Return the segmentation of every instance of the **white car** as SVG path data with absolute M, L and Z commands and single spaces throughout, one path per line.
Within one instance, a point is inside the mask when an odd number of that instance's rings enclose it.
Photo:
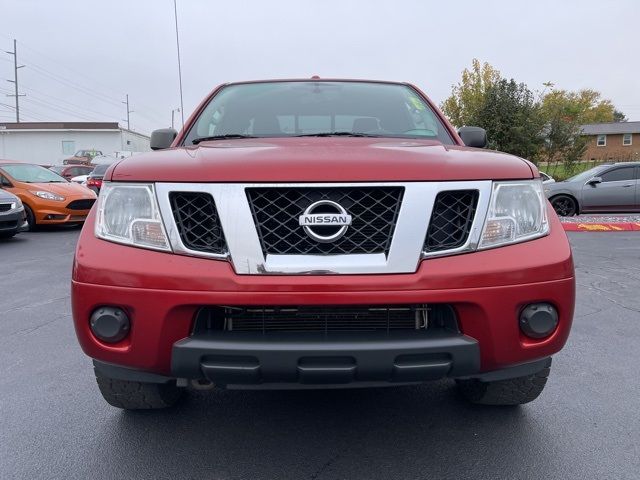
M 86 185 L 86 180 L 87 182 L 88 175 L 82 175 L 78 176 L 71 178 L 71 182 L 78 183 L 82 185 Z
M 543 180 L 543 184 L 547 184 L 554 183 L 556 182 L 554 178 L 547 174 L 541 171 L 540 170 L 540 175 Z

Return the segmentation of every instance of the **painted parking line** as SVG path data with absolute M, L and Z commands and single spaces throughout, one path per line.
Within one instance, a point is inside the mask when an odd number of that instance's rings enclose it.
M 597 232 L 633 231 L 640 231 L 640 222 L 617 222 L 597 223 L 587 222 L 589 223 L 569 222 L 563 222 L 562 224 L 565 231 L 574 231 Z

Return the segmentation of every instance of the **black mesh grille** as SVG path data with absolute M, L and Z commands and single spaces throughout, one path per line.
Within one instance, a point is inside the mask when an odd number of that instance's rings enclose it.
M 0 203 L 0 212 L 5 212 L 10 210 L 11 208 L 11 204 L 9 203 Z
M 410 331 L 421 331 L 434 328 L 444 328 L 454 331 L 458 331 L 456 316 L 450 305 L 442 304 L 402 304 L 390 305 L 331 305 L 313 306 L 309 305 L 277 306 L 226 306 L 204 307 L 199 310 L 196 316 L 193 333 L 201 333 L 208 331 L 249 332 L 263 333 L 276 332 L 388 332 L 401 330 Z
M 477 206 L 478 190 L 461 190 L 457 191 L 442 191 L 436 197 L 430 222 L 424 246 L 424 251 L 433 252 L 451 249 L 462 246 L 468 238 Z
M 67 209 L 74 210 L 87 210 L 91 209 L 95 201 L 95 199 L 85 199 L 81 200 L 76 200 L 71 202 L 67 205 Z
M 248 188 L 247 194 L 264 254 L 353 254 L 388 253 L 403 194 L 403 187 L 329 187 L 327 188 Z M 320 243 L 309 237 L 299 224 L 299 218 L 308 206 L 319 200 L 332 200 L 341 205 L 352 217 L 352 222 L 343 237 L 331 243 Z
M 405 306 L 356 306 L 336 307 L 311 306 L 277 307 L 224 307 L 226 329 L 234 331 L 342 331 L 413 330 L 425 326 L 423 311 L 426 311 L 426 306 L 409 305 Z
M 189 249 L 208 253 L 223 254 L 227 251 L 226 243 L 213 198 L 210 194 L 198 192 L 173 192 L 169 195 L 175 221 L 183 244 Z
M 16 220 L 12 221 L 0 221 L 0 230 L 2 229 L 17 228 L 18 226 L 18 221 Z

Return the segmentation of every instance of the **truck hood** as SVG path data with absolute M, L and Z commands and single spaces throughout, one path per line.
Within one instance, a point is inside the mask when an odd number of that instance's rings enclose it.
M 454 146 L 446 146 L 434 141 L 369 138 L 306 137 L 300 138 L 247 139 L 204 142 L 197 146 L 174 148 L 130 157 L 111 168 L 105 177 L 115 181 L 202 182 L 309 182 L 457 180 L 512 179 L 532 178 L 533 174 L 528 162 L 514 156 L 493 151 Z

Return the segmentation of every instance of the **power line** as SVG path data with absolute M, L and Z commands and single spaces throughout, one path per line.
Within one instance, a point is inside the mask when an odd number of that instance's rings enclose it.
M 120 100 L 97 90 L 81 84 L 75 78 L 72 80 L 58 73 L 54 72 L 37 62 L 33 62 L 29 60 L 29 69 L 38 74 L 44 76 L 61 84 L 79 91 L 79 93 L 89 96 L 111 106 L 116 107 L 120 106 Z M 146 114 L 138 108 L 136 113 L 149 121 L 155 124 L 162 115 L 159 111 L 138 102 L 138 107 L 144 107 L 154 113 L 150 115 Z M 50 56 L 44 54 L 31 46 L 21 42 L 21 46 L 34 53 L 40 58 L 44 59 L 47 63 L 51 62 Z M 94 85 L 100 84 L 87 75 L 74 70 L 60 63 L 56 65 L 74 73 L 74 77 L 79 76 L 83 77 L 88 80 Z M 111 87 L 107 89 L 116 92 Z M 109 115 L 111 118 L 116 116 Z M 6 35 L 0 35 L 6 37 Z
M 29 64 L 32 70 L 61 84 L 78 90 L 85 94 L 93 97 L 105 103 L 108 103 L 114 106 L 119 106 L 118 100 L 113 100 L 106 96 L 96 92 L 91 89 L 82 86 L 72 81 L 68 80 L 63 77 L 51 72 L 46 69 L 35 64 Z
M 44 121 L 51 120 L 51 117 L 47 118 L 44 118 L 38 113 L 33 112 L 29 109 L 22 107 L 22 110 L 28 114 L 22 116 L 26 117 L 24 118 L 29 117 L 37 121 Z M 8 108 L 15 112 L 15 107 L 7 104 L 0 103 L 0 106 Z M 7 117 L 10 118 L 14 118 L 12 117 Z
M 33 102 L 42 107 L 66 115 L 71 115 L 86 121 L 95 121 L 95 117 L 93 118 L 86 115 L 67 108 L 44 101 L 33 98 L 29 98 L 29 102 Z
M 115 104 L 119 101 L 117 97 L 121 98 L 122 93 L 117 91 L 111 87 L 109 87 L 93 78 L 77 70 L 75 70 L 61 63 L 57 63 L 56 66 L 61 67 L 74 74 L 74 78 L 79 76 L 84 78 L 89 81 L 92 85 L 97 85 L 112 92 L 117 96 L 106 95 L 94 89 L 87 87 L 82 87 L 95 93 L 109 100 Z M 51 57 L 43 53 L 31 46 L 21 41 L 21 45 L 34 53 L 47 62 L 51 62 Z M 144 107 L 148 110 L 154 112 L 156 118 L 151 118 L 152 121 L 157 121 L 157 117 L 163 115 L 159 111 L 152 107 L 137 102 L 138 105 Z M 63 75 L 55 74 L 55 75 L 72 83 L 79 85 L 75 80 L 70 80 Z M 51 71 L 43 66 L 40 66 L 41 69 Z
M 32 92 L 30 96 L 43 99 L 41 96 L 46 97 L 53 100 L 57 103 L 62 102 L 65 104 L 61 106 L 68 105 L 77 108 L 83 111 L 90 112 L 94 114 L 99 116 L 101 119 L 105 117 L 115 119 L 118 117 L 112 114 L 107 114 L 103 112 L 90 109 L 85 106 L 80 105 L 72 103 L 65 99 L 36 90 L 30 87 L 23 87 L 26 91 Z
M 36 64 L 30 64 L 31 70 L 37 73 L 53 80 L 65 86 L 76 90 L 83 94 L 84 94 L 111 106 L 120 108 L 122 102 L 113 101 L 108 97 L 96 92 L 93 90 L 82 86 L 74 82 L 68 80 L 63 77 L 53 73 Z M 137 112 L 152 122 L 156 122 L 156 119 L 146 115 L 142 112 Z M 113 115 L 109 115 L 109 117 L 116 117 Z
M 89 76 L 85 73 L 71 68 L 61 63 L 57 63 L 56 66 L 63 68 L 69 72 L 73 73 L 74 77 L 80 76 L 88 80 L 91 84 L 100 86 L 107 90 L 111 91 L 116 96 L 104 95 L 99 92 L 97 93 L 111 99 L 115 102 L 118 102 L 117 97 L 121 97 L 122 93 L 107 85 L 96 80 L 96 79 Z M 48 62 L 51 62 L 51 57 L 29 45 L 21 41 L 21 45 Z M 143 106 L 147 109 L 154 112 L 156 116 L 162 116 L 161 112 L 152 107 L 137 102 L 138 105 Z M 63 78 L 67 78 L 62 75 L 57 75 Z M 96 92 L 98 90 L 92 90 Z M 155 122 L 157 119 L 153 119 Z

